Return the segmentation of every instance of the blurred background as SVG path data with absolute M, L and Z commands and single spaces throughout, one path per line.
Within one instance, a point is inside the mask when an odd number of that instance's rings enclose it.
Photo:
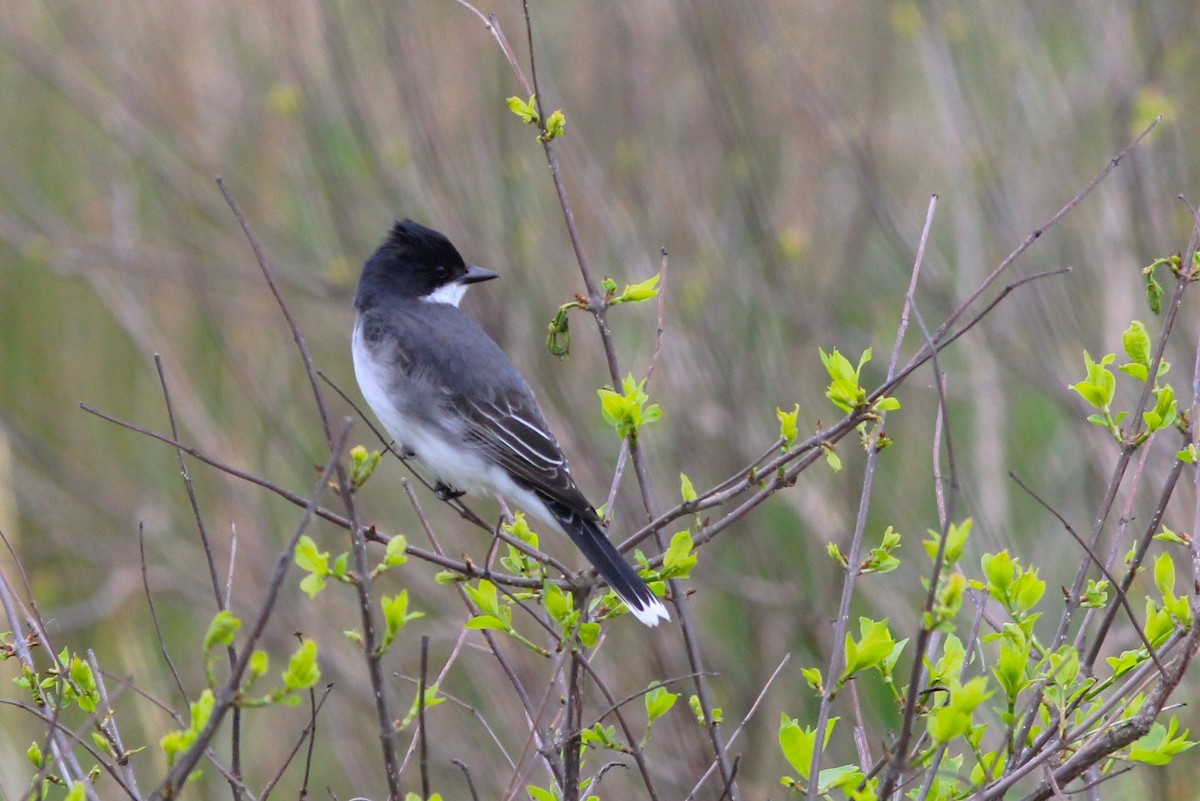
M 193 694 L 203 686 L 198 639 L 215 606 L 174 451 L 79 410 L 81 400 L 157 431 L 169 431 L 152 355 L 163 355 L 183 439 L 219 459 L 305 494 L 325 454 L 320 426 L 295 347 L 213 178 L 222 175 L 265 248 L 319 367 L 357 399 L 348 350 L 357 270 L 394 219 L 408 216 L 446 232 L 467 259 L 502 273 L 464 302 L 531 379 L 586 492 L 599 504 L 607 493 L 620 442 L 601 420 L 595 390 L 609 381 L 591 321 L 574 316 L 571 356 L 558 361 L 545 350 L 546 323 L 582 286 L 540 145 L 503 102 L 521 89 L 480 19 L 454 2 L 76 2 L 10 4 L 0 21 L 0 518 L 58 646 L 92 647 L 110 671 L 180 708 L 159 652 L 141 583 L 137 528 L 144 525 L 149 578 L 170 648 Z M 1080 555 L 1067 534 L 1006 477 L 1011 469 L 1086 531 L 1117 452 L 1066 385 L 1083 377 L 1082 354 L 1115 351 L 1131 318 L 1159 331 L 1144 302 L 1139 268 L 1186 245 L 1191 219 L 1178 194 L 1200 202 L 1198 5 L 1190 0 L 1035 3 L 767 1 L 692 2 L 532 3 L 542 101 L 568 118 L 557 150 L 593 270 L 622 284 L 654 275 L 664 246 L 670 254 L 663 355 L 649 391 L 665 416 L 643 435 L 660 505 L 677 501 L 680 471 L 705 489 L 759 455 L 777 436 L 776 408 L 800 403 L 802 432 L 835 421 L 816 348 L 875 352 L 865 383 L 882 379 L 930 195 L 941 196 L 916 302 L 930 329 L 1159 113 L 1165 121 L 1102 186 L 1015 265 L 1009 278 L 1069 266 L 1071 273 L 1025 286 L 944 356 L 961 493 L 957 514 L 977 521 L 966 566 L 1001 547 L 1042 566 L 1051 618 Z M 827 662 L 841 576 L 824 553 L 828 541 L 847 547 L 861 487 L 863 457 L 850 438 L 842 445 L 843 473 L 821 464 L 706 548 L 691 583 L 706 665 L 726 721 L 740 721 L 786 653 L 793 656 L 735 746 L 744 798 L 778 797 L 785 765 L 775 741 L 780 710 L 811 720 L 816 707 L 798 669 Z M 321 642 L 323 674 L 336 685 L 322 716 L 312 788 L 339 797 L 385 795 L 362 660 L 339 633 L 358 624 L 350 591 L 336 586 L 310 604 L 292 580 L 264 641 L 281 667 L 298 631 Z M 893 524 L 905 537 L 901 571 L 861 581 L 855 613 L 890 618 L 897 638 L 915 633 L 926 529 L 935 525 L 932 443 L 936 397 L 928 368 L 903 385 L 878 477 L 869 537 Z M 471 647 L 459 656 L 443 688 L 460 700 L 431 712 L 433 785 L 449 798 L 467 794 L 454 758 L 465 760 L 480 787 L 508 780 L 506 763 L 471 707 L 519 754 L 524 724 L 492 657 Z M 298 510 L 249 485 L 194 464 L 199 504 L 223 565 L 237 531 L 233 610 L 255 610 L 273 556 L 299 520 Z M 596 659 L 619 697 L 687 669 L 677 628 L 650 633 L 624 619 Z M 447 660 L 465 610 L 427 565 L 411 563 L 382 582 L 384 593 L 408 587 L 437 667 Z M 658 727 L 648 756 L 666 797 L 683 798 L 708 763 L 703 740 L 682 703 Z M 261 788 L 306 721 L 302 708 L 250 714 L 248 783 Z M 399 482 L 403 467 L 389 459 L 358 497 L 367 520 L 424 544 Z M 145 777 L 160 776 L 164 712 L 127 696 L 118 719 Z M 611 312 L 624 371 L 644 374 L 654 347 L 655 309 L 647 303 Z M 21 754 L 43 729 L 11 710 L 0 727 L 0 795 L 19 797 L 30 772 Z M 1192 754 L 1121 778 L 1122 792 L 1191 799 Z M 488 542 L 424 492 L 421 497 L 449 552 L 484 556 Z M 1183 399 L 1198 329 L 1189 301 L 1170 357 Z M 1176 444 L 1157 443 L 1131 511 L 1149 510 Z M 479 6 L 494 13 L 528 69 L 521 3 L 507 0 Z M 897 720 L 889 700 L 863 684 L 876 750 Z M 617 503 L 616 535 L 632 532 L 640 519 L 631 471 Z M 615 770 L 604 779 L 605 798 L 640 797 L 636 776 Z M 1189 530 L 1193 497 L 1182 489 L 1166 516 L 1171 528 Z M 327 551 L 345 549 L 344 532 L 319 524 L 312 533 Z M 415 676 L 417 652 L 398 648 L 388 668 Z M 839 763 L 855 761 L 847 728 L 831 744 Z M 546 666 L 512 649 L 533 687 Z M 406 710 L 414 689 L 398 677 L 396 709 Z M 291 770 L 280 788 L 295 795 L 300 771 Z M 379 447 L 361 424 L 353 441 Z M 914 325 L 904 353 L 921 345 Z

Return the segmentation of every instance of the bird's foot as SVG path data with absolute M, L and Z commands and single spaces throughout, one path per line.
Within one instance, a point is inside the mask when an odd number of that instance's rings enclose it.
M 437 481 L 434 486 L 433 490 L 437 498 L 442 501 L 447 501 L 456 499 L 465 495 L 465 492 L 445 483 L 441 481 Z

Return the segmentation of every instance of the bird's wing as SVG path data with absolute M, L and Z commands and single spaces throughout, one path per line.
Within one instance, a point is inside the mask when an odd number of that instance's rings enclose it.
M 592 507 L 574 482 L 565 457 L 532 398 L 515 388 L 486 400 L 462 398 L 458 409 L 467 415 L 467 437 L 479 445 L 516 480 L 538 493 L 585 514 L 592 512 Z
M 594 510 L 572 479 L 566 459 L 548 427 L 529 388 L 503 352 L 477 324 L 454 307 L 434 303 L 430 307 L 418 306 L 420 318 L 401 309 L 387 320 L 388 357 L 407 383 L 424 385 L 440 397 L 433 406 L 410 410 L 414 415 L 432 421 L 458 418 L 461 422 L 460 435 L 485 452 L 518 483 L 585 516 L 594 516 Z M 499 385 L 480 381 L 480 375 L 495 376 L 502 376 Z M 471 348 L 462 348 L 463 339 L 471 340 Z

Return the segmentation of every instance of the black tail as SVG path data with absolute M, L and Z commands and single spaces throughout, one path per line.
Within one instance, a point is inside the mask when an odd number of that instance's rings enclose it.
M 604 533 L 594 515 L 586 515 L 559 502 L 543 497 L 543 501 L 563 530 L 621 599 L 639 621 L 648 626 L 656 626 L 660 620 L 670 620 L 669 615 L 665 607 L 640 576 L 623 558 Z

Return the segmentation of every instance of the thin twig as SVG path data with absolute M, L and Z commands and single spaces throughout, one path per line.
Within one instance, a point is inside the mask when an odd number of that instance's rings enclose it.
M 218 611 L 227 611 L 229 601 L 228 592 L 222 592 L 214 554 L 203 519 L 194 485 L 181 448 L 175 448 L 177 459 L 203 550 Z M 230 746 L 231 752 L 231 772 L 239 781 L 232 786 L 234 801 L 240 801 L 242 793 L 239 787 L 242 775 L 241 764 L 241 708 L 235 707 L 232 713 Z M 179 435 L 175 414 L 165 370 L 160 355 L 155 352 L 154 359 L 173 440 L 179 440 Z M 231 668 L 237 661 L 236 647 L 231 642 L 226 648 L 228 662 Z M 230 559 L 230 576 L 233 563 Z
M 167 648 L 160 623 L 149 583 L 146 559 L 144 525 L 139 521 L 138 528 L 139 556 L 143 585 L 156 636 L 160 651 L 172 675 L 184 705 L 189 703 L 188 695 Z
M 419 750 L 419 767 L 423 799 L 429 799 L 431 795 L 428 768 L 428 743 L 426 719 L 425 715 L 428 665 L 428 655 L 429 639 L 428 635 L 422 635 L 420 642 L 420 670 L 418 688 L 418 702 Z
M 246 219 L 240 208 L 228 190 L 222 177 L 217 176 L 215 181 L 228 206 L 245 234 L 261 272 L 285 319 L 301 357 L 324 431 L 328 447 L 332 448 L 334 443 L 334 434 L 330 417 L 325 406 L 312 359 L 299 328 L 290 310 L 279 289 L 264 252 L 248 224 Z
M 847 558 L 850 568 L 845 571 L 833 636 L 831 654 L 827 670 L 830 686 L 836 685 L 843 668 L 844 653 L 839 644 L 845 640 L 849 627 L 851 603 L 859 571 L 855 567 L 861 563 L 861 553 L 880 449 L 876 446 L 886 421 L 886 412 L 881 412 L 866 447 L 868 452 L 859 504 Z M 937 195 L 931 197 L 913 266 L 889 363 L 887 377 L 889 381 L 894 376 L 907 327 L 927 243 L 937 205 Z M 807 787 L 806 798 L 810 801 L 816 800 L 824 736 L 818 736 L 814 744 L 809 774 L 812 778 Z M 829 718 L 836 691 L 831 689 L 822 695 L 815 731 L 824 732 Z M 917 684 L 917 672 L 915 670 L 911 686 Z M 887 798 L 890 793 L 885 790 L 880 797 Z M 902 759 L 904 744 L 897 758 Z
M 1116 579 L 1063 516 L 1013 472 L 1009 470 L 1009 477 L 1047 511 L 1054 516 L 1097 566 L 1117 594 L 1117 601 L 1126 612 L 1132 625 L 1159 671 L 1164 674 L 1166 669 L 1159 659 L 1156 651 L 1144 633 L 1143 628 L 1129 602 L 1125 593 L 1118 588 Z
M 303 509 L 307 507 L 307 499 L 272 482 L 211 457 L 199 450 L 168 437 L 102 411 L 85 403 L 80 403 L 80 409 L 129 430 L 181 449 L 190 456 L 225 473 L 267 490 Z M 405 553 L 410 556 L 458 573 L 467 578 L 488 578 L 494 582 L 522 588 L 541 588 L 543 581 L 539 579 L 485 571 L 469 563 L 451 559 L 442 554 L 434 553 L 418 547 L 408 546 Z M 352 524 L 348 518 L 319 505 L 312 514 L 348 530 Z M 378 532 L 374 526 L 363 531 L 363 536 L 375 543 L 385 544 L 392 538 Z M 561 587 L 569 587 L 571 582 L 556 579 L 556 584 Z
M 305 763 L 305 771 L 300 798 L 304 798 L 307 794 L 313 749 L 318 715 L 333 688 L 333 684 L 327 684 L 318 700 L 310 691 L 310 708 L 309 721 L 298 737 L 275 774 L 264 787 L 258 801 L 268 801 L 271 793 L 287 769 L 298 753 L 301 746 L 308 742 L 308 751 Z
M 351 421 L 346 419 L 302 515 L 286 546 L 277 555 L 264 598 L 249 630 L 247 639 L 237 662 L 226 681 L 216 694 L 212 711 L 208 722 L 189 749 L 177 759 L 175 765 L 160 785 L 150 796 L 151 801 L 162 801 L 175 796 L 191 774 L 204 751 L 212 740 L 227 713 L 236 701 L 238 689 L 257 642 L 264 631 L 292 562 L 295 547 L 315 516 L 315 510 L 328 485 L 329 479 L 340 460 L 351 428 Z

